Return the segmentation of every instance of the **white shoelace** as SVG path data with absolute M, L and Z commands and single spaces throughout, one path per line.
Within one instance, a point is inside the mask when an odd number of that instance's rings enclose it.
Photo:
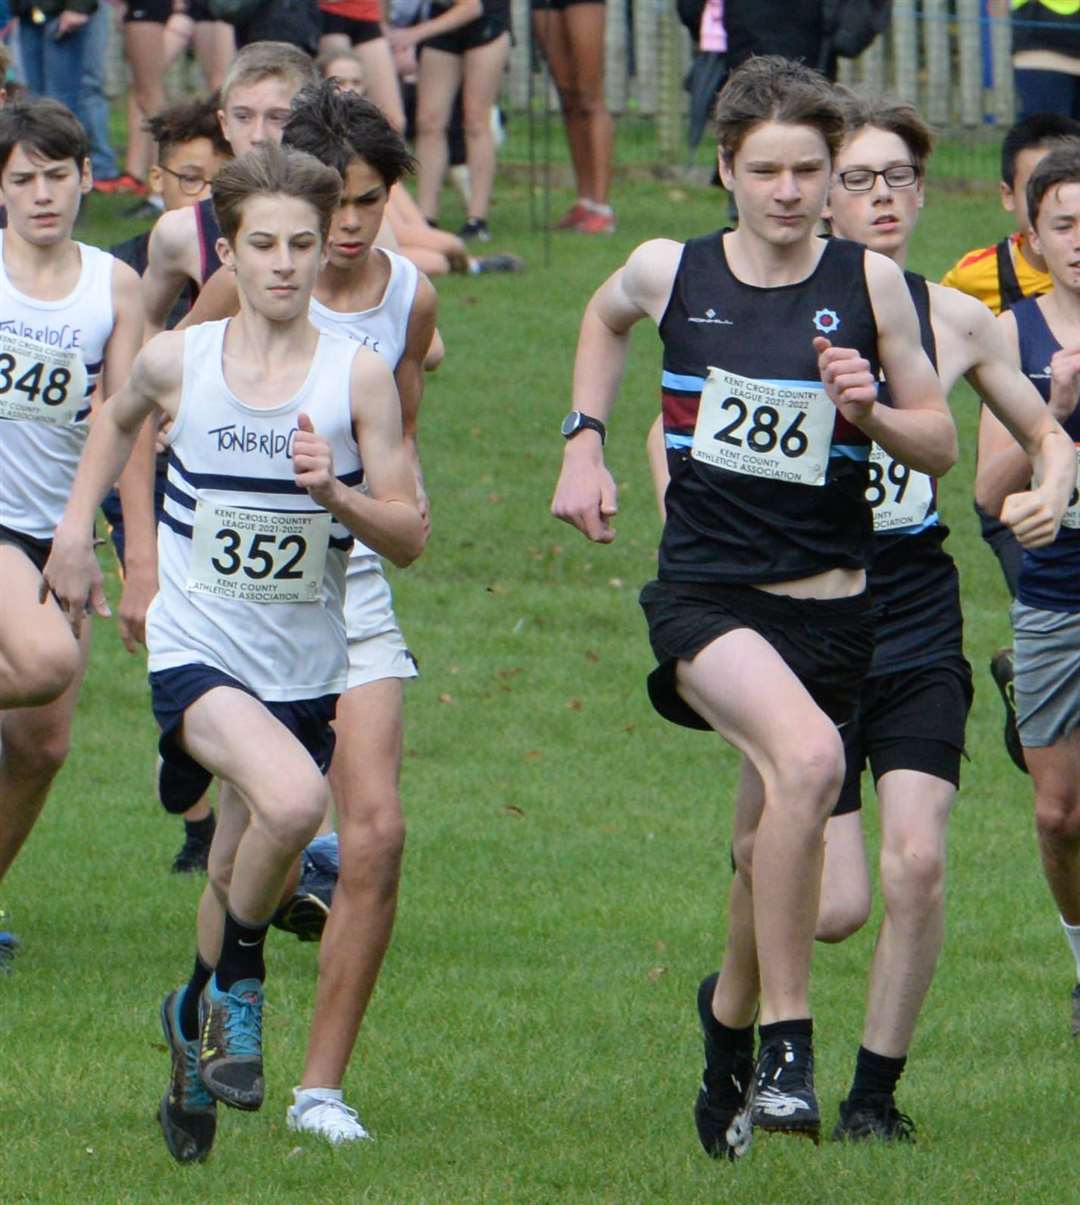
M 370 1139 L 370 1135 L 360 1121 L 357 1111 L 341 1101 L 331 1099 L 317 1101 L 302 1110 L 296 1118 L 297 1130 L 318 1134 L 335 1144 L 357 1140 Z

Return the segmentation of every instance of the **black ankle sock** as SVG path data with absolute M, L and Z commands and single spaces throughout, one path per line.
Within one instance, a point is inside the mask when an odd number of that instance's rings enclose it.
M 906 1064 L 906 1056 L 895 1058 L 880 1055 L 860 1046 L 857 1054 L 855 1074 L 849 1098 L 872 1096 L 892 1096 Z
M 699 1013 L 706 1036 L 710 1044 L 721 1051 L 737 1051 L 748 1050 L 752 1052 L 754 1039 L 754 1028 L 753 1023 L 745 1027 L 730 1027 L 717 1020 L 712 1012 L 711 1002 L 717 976 L 712 975 L 703 982 L 699 989 L 698 1003 Z
M 236 981 L 250 978 L 260 980 L 265 979 L 265 967 L 263 957 L 263 947 L 269 923 L 254 926 L 243 923 L 226 910 L 221 957 L 215 971 L 217 987 L 222 990 L 228 990 Z
M 785 1020 L 759 1026 L 759 1037 L 762 1047 L 769 1042 L 783 1039 L 798 1041 L 812 1041 L 813 1023 L 810 1017 L 801 1019 Z
M 209 815 L 200 820 L 192 821 L 184 820 L 185 837 L 197 839 L 205 844 L 209 844 L 213 837 L 216 825 L 215 816 L 212 810 Z
M 179 1012 L 179 1022 L 181 1034 L 187 1041 L 197 1039 L 199 1031 L 198 1002 L 203 989 L 213 974 L 213 968 L 208 966 L 197 953 L 192 974 L 181 1001 Z

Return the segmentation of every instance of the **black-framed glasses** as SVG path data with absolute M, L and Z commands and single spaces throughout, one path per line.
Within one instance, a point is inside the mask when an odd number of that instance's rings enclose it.
M 201 192 L 209 182 L 205 176 L 179 172 L 159 164 L 161 169 L 176 179 L 182 192 L 186 195 L 193 196 Z
M 919 174 L 917 168 L 911 164 L 897 164 L 878 171 L 864 168 L 852 169 L 838 174 L 838 179 L 845 190 L 853 192 L 866 192 L 874 189 L 878 177 L 882 177 L 889 188 L 906 188 L 915 184 Z

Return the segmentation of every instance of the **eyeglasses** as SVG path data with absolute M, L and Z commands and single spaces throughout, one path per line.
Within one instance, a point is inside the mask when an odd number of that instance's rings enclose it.
M 186 195 L 193 196 L 199 194 L 208 184 L 206 177 L 196 174 L 181 173 L 159 164 L 163 171 L 176 178 L 182 192 Z
M 906 188 L 915 184 L 919 175 L 918 170 L 913 164 L 900 164 L 878 171 L 863 168 L 853 169 L 838 174 L 838 179 L 845 190 L 853 192 L 866 192 L 874 189 L 878 177 L 882 177 L 889 188 Z

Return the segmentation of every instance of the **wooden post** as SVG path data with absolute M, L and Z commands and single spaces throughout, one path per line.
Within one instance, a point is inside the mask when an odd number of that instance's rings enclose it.
M 607 105 L 612 114 L 620 114 L 626 111 L 629 96 L 628 75 L 628 30 L 625 3 L 606 4 L 605 41 L 605 97 Z
M 661 167 L 671 167 L 684 161 L 686 157 L 683 78 L 683 43 L 685 36 L 670 0 L 643 0 L 654 13 L 655 42 L 657 49 L 656 110 L 657 140 Z
M 918 26 L 913 3 L 901 3 L 894 6 L 891 31 L 892 39 L 894 78 L 893 89 L 900 99 L 919 105 L 917 63 Z
M 961 125 L 971 128 L 981 125 L 983 115 L 982 92 L 982 58 L 980 16 L 981 0 L 957 0 L 958 47 L 960 68 L 959 107 Z
M 511 0 L 512 25 L 515 32 L 515 40 L 511 50 L 504 90 L 513 111 L 523 112 L 527 107 L 529 94 L 529 84 L 531 36 L 529 0 Z
M 994 78 L 994 84 L 990 107 L 997 125 L 1008 126 L 1014 122 L 1016 112 L 1014 78 L 1012 64 L 1012 34 L 1010 22 L 1007 16 L 996 16 L 991 18 L 991 48 Z
M 951 114 L 949 81 L 950 75 L 949 35 L 945 0 L 924 0 L 924 42 L 926 63 L 927 97 L 924 110 L 931 125 L 942 126 L 948 124 Z

